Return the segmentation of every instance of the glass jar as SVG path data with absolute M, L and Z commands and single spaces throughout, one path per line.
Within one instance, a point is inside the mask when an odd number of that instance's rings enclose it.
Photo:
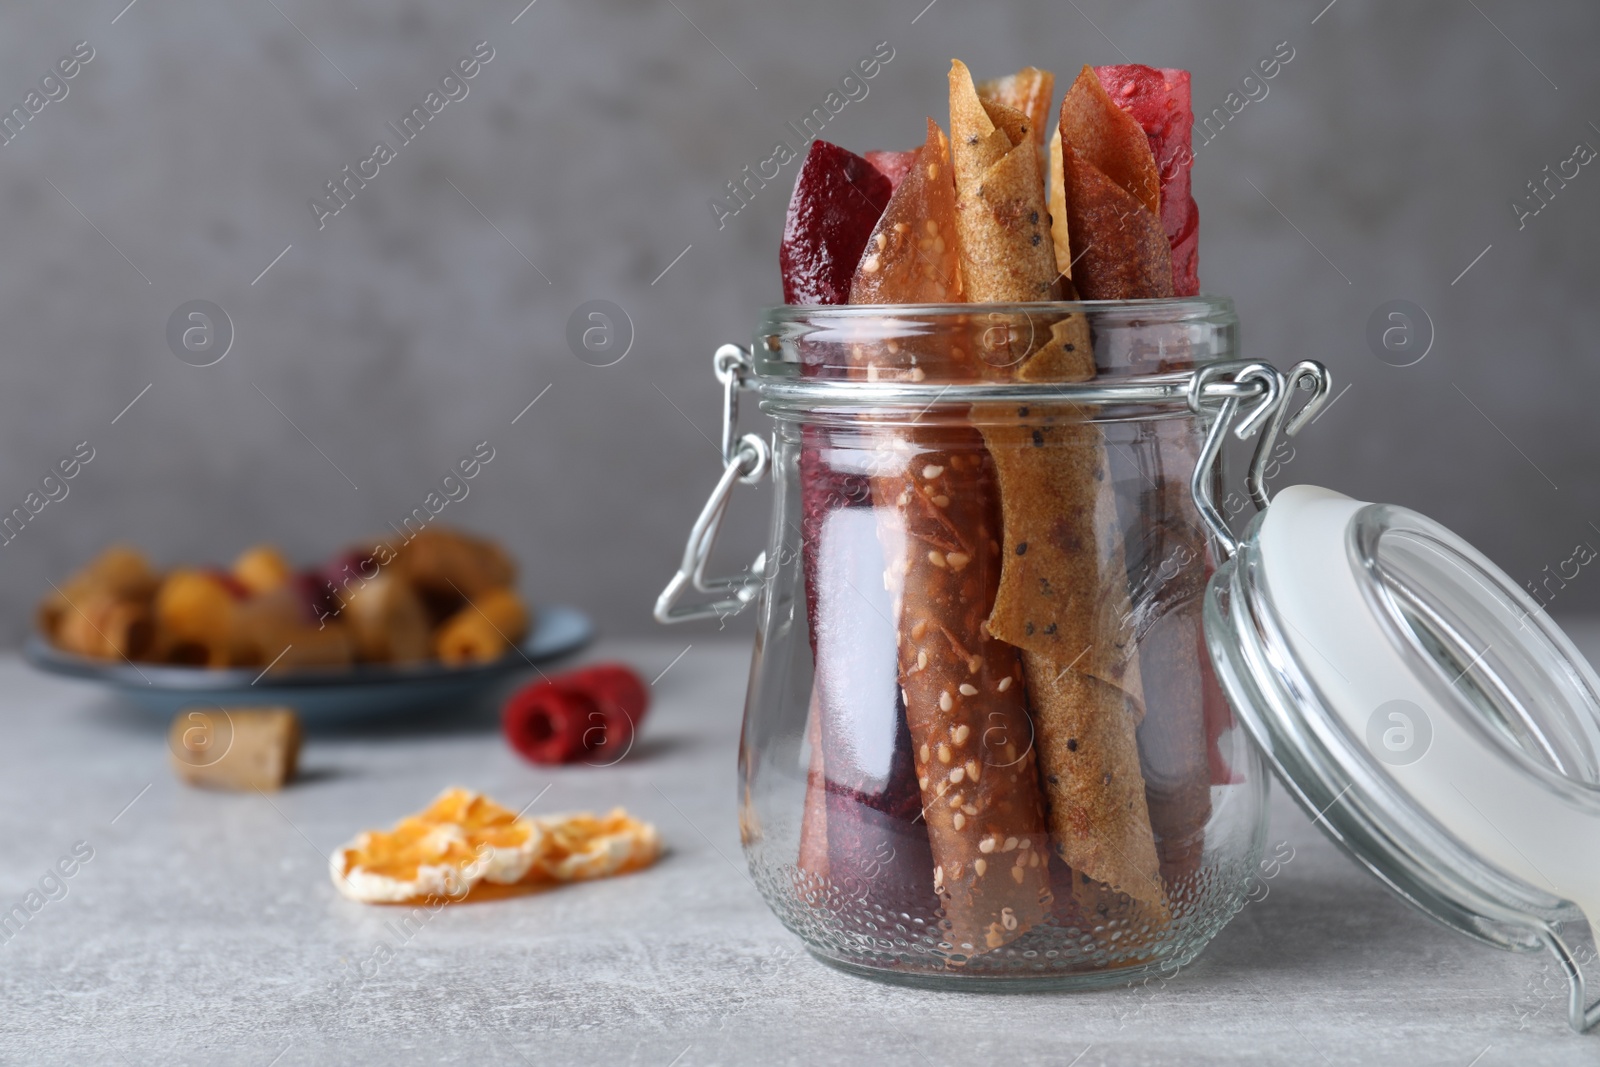
M 853 972 L 915 984 L 1072 988 L 1118 983 L 1189 962 L 1245 902 L 1262 855 L 1267 784 L 1261 755 L 1237 726 L 1212 670 L 1202 628 L 1203 590 L 1219 561 L 1217 528 L 1245 499 L 1213 503 L 1222 480 L 1217 413 L 1251 404 L 1246 430 L 1273 416 L 1283 378 L 1237 358 L 1237 323 L 1229 301 L 1204 299 L 1012 305 L 781 307 L 766 312 L 751 356 L 729 345 L 718 354 L 718 374 L 729 388 L 723 441 L 728 467 L 656 612 L 665 621 L 756 606 L 757 634 L 740 750 L 740 828 L 752 876 L 775 913 L 822 960 Z M 705 560 L 735 482 L 758 480 L 769 466 L 777 490 L 768 548 L 747 574 L 708 580 Z M 753 388 L 774 425 L 771 441 L 736 434 L 738 390 Z M 691 609 L 676 604 L 691 585 L 722 599 Z

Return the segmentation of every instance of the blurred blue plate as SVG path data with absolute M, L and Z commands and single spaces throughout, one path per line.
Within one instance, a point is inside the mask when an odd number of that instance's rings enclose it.
M 445 711 L 477 704 L 533 666 L 579 651 L 594 638 L 592 621 L 576 608 L 548 604 L 538 610 L 535 629 L 517 652 L 511 652 L 495 663 L 453 668 L 434 662 L 403 666 L 378 664 L 267 675 L 257 668 L 216 669 L 92 659 L 60 650 L 35 634 L 23 645 L 24 658 L 35 667 L 48 673 L 101 683 L 140 709 L 168 718 L 184 707 L 284 705 L 295 709 L 306 725 L 367 723 L 429 711 Z

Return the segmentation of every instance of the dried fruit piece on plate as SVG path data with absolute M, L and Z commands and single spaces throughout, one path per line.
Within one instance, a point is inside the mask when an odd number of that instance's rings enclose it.
M 780 268 L 786 304 L 834 304 L 847 302 L 851 278 L 868 234 L 891 196 L 890 181 L 865 159 L 821 139 L 814 141 L 799 172 L 789 206 L 780 251 Z
M 504 885 L 545 881 L 576 881 L 624 873 L 650 865 L 661 855 L 659 835 L 652 825 L 633 819 L 618 807 L 602 818 L 587 813 L 521 818 L 478 793 L 458 787 L 444 790 L 427 810 L 401 820 L 391 831 L 367 831 L 333 854 L 329 869 L 342 895 L 368 903 L 399 903 L 425 898 L 463 899 L 481 882 Z
M 1174 295 L 1182 297 L 1198 295 L 1198 209 L 1191 192 L 1193 112 L 1192 114 L 1189 71 L 1131 64 L 1100 66 L 1093 69 L 1112 100 L 1137 121 L 1147 137 L 1156 164 L 1160 183 L 1160 216 L 1171 250 Z

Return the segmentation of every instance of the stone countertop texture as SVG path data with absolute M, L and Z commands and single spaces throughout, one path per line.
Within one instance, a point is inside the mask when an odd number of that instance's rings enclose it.
M 597 1063 L 674 1067 L 743 1063 L 1006 1064 L 1433 1064 L 1484 1067 L 1596 1063 L 1600 1039 L 1567 1031 L 1560 980 L 1543 958 L 1489 950 L 1427 921 L 1339 853 L 1277 789 L 1267 845 L 1286 842 L 1295 855 L 1194 963 L 1170 981 L 1084 994 L 963 994 L 902 989 L 844 975 L 813 961 L 770 913 L 746 876 L 735 827 L 735 755 L 749 652 L 745 642 L 601 644 L 597 656 L 627 658 L 655 683 L 656 705 L 634 754 L 613 768 L 540 769 L 519 761 L 486 718 L 308 738 L 301 780 L 274 796 L 198 792 L 176 783 L 167 768 L 163 727 L 84 684 L 45 678 L 13 659 L 0 662 L 0 903 L 17 901 L 81 841 L 94 854 L 0 951 L 0 1063 L 228 1064 Z M 361 829 L 388 825 L 457 782 L 536 813 L 620 805 L 658 825 L 670 851 L 658 865 L 640 874 L 498 902 L 445 908 L 410 933 L 393 926 L 399 911 L 345 901 L 329 882 L 326 855 Z

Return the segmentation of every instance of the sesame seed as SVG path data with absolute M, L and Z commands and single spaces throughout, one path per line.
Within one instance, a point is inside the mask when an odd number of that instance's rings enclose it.
M 925 480 L 931 481 L 937 478 L 945 471 L 943 466 L 930 464 L 925 466 L 922 471 L 922 475 Z
M 957 810 L 964 808 L 964 795 L 958 792 L 950 798 L 950 807 Z
M 919 650 L 917 660 L 917 665 L 918 669 L 926 669 L 928 662 L 928 656 L 926 650 Z
M 967 554 L 959 552 L 952 552 L 945 557 L 948 564 L 951 569 L 957 571 L 961 570 L 970 562 L 970 558 Z
M 1025 873 L 1022 867 L 1013 867 L 1010 871 L 1015 882 L 1022 884 L 1025 879 Z
M 924 743 L 921 747 L 919 753 L 921 761 L 925 763 L 930 759 L 930 749 L 928 744 Z
M 969 696 L 977 695 L 978 690 L 969 683 L 962 683 L 959 687 L 959 691 L 962 695 Z
M 1015 914 L 1012 908 L 1008 907 L 1002 909 L 1001 917 L 1004 928 L 1009 931 L 1017 929 L 1019 924 Z
M 967 814 L 975 817 L 979 812 L 978 806 L 974 804 L 969 803 L 962 805 L 961 810 Z
M 958 766 L 953 769 L 950 774 L 950 781 L 953 783 L 959 783 L 964 779 L 965 775 L 964 768 Z
M 1018 848 L 1019 843 L 1017 838 L 1013 836 L 1007 838 L 1004 844 L 1002 851 L 1009 852 Z
M 958 811 L 953 818 L 953 825 L 956 830 L 961 830 L 964 826 L 966 820 L 964 814 Z
M 916 382 L 924 380 L 926 376 L 925 372 L 920 366 L 915 366 L 911 368 L 909 376 L 912 381 Z
M 1040 864 L 1040 860 L 1039 853 L 1035 852 L 1031 852 L 1028 854 L 1029 858 L 1029 867 L 1034 868 L 1038 867 Z
M 944 568 L 947 564 L 946 558 L 943 554 L 936 550 L 930 550 L 927 555 L 928 560 L 934 567 Z
M 908 228 L 908 224 L 902 221 L 895 223 L 893 229 L 898 234 L 902 234 L 906 232 Z
M 987 865 L 986 860 L 980 857 L 974 863 L 974 869 L 977 875 L 981 877 L 986 873 Z
M 922 776 L 919 780 L 919 787 L 924 790 L 928 788 L 931 780 L 926 776 Z
M 980 765 L 974 760 L 969 760 L 966 765 L 967 776 L 975 783 L 980 780 Z
M 941 763 L 949 764 L 952 759 L 952 755 L 950 747 L 946 744 L 941 743 L 937 752 L 938 758 Z
M 1008 690 L 1012 683 L 1012 676 L 1008 676 L 1000 680 L 1000 681 L 997 685 L 998 692 L 1004 692 Z
M 880 232 L 875 236 L 874 241 L 876 248 L 880 250 L 884 249 L 887 240 L 886 235 Z
M 870 255 L 862 262 L 861 267 L 862 272 L 866 274 L 872 274 L 878 272 L 881 267 L 881 262 L 878 255 L 875 253 Z
M 980 656 L 974 655 L 968 659 L 967 666 L 969 673 L 975 673 L 982 667 L 982 660 Z
M 943 509 L 949 506 L 950 501 L 947 495 L 940 494 L 932 497 L 931 500 L 936 507 Z
M 964 743 L 970 734 L 970 726 L 963 724 L 956 727 L 953 732 L 953 739 L 955 744 L 960 745 Z
M 927 624 L 926 620 L 920 620 L 914 624 L 911 630 L 911 637 L 915 640 L 920 640 L 926 632 L 927 628 Z
M 930 218 L 925 220 L 924 226 L 927 232 L 930 236 L 937 236 L 939 232 L 939 223 L 934 219 Z M 930 165 L 929 172 L 930 178 L 936 177 L 936 169 Z
M 947 712 L 951 710 L 953 706 L 953 701 L 951 696 L 948 691 L 942 691 L 940 695 L 939 702 L 940 709 Z
M 938 168 L 936 164 L 931 164 L 926 168 L 929 181 L 936 180 L 938 173 Z M 928 220 L 930 226 L 934 226 L 936 231 L 936 224 L 932 220 Z
M 991 836 L 981 840 L 979 844 L 979 850 L 983 853 L 992 853 L 995 847 L 995 839 Z
M 1020 838 L 1018 845 L 1018 849 L 1028 850 L 1031 846 L 1031 839 L 1027 838 Z
M 936 866 L 934 873 L 934 884 L 937 891 L 942 890 L 944 873 L 942 866 Z

